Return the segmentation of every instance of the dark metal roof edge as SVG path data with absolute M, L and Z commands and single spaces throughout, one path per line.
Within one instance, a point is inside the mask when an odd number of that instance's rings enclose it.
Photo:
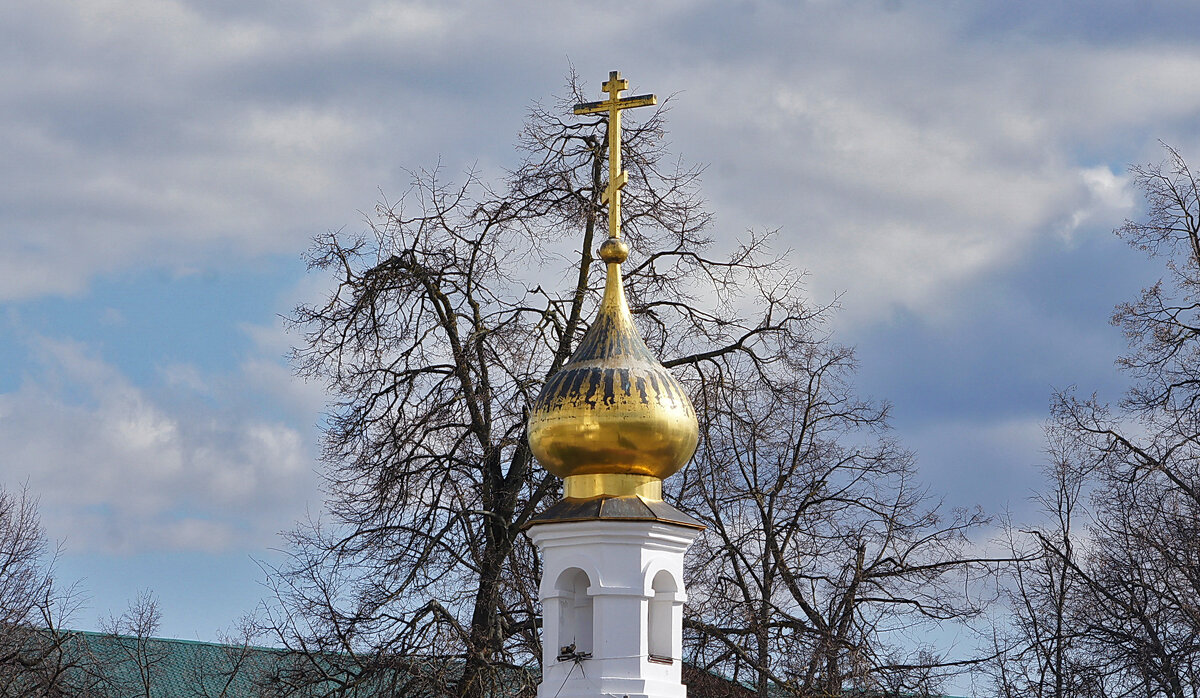
M 632 517 L 595 517 L 565 518 L 544 518 L 531 520 L 522 526 L 522 530 L 527 530 L 534 526 L 556 523 L 594 521 L 628 521 L 660 523 L 699 530 L 706 530 L 707 526 L 700 523 L 690 523 L 676 520 L 653 517 L 636 518 Z
M 649 500 L 637 495 L 619 497 L 604 497 L 584 499 L 564 498 L 522 525 L 521 529 L 525 530 L 535 525 L 558 522 L 606 521 L 652 521 L 705 531 L 707 527 L 695 519 L 662 500 Z

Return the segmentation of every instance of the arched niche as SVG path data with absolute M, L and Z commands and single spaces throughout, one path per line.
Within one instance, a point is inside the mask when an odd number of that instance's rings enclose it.
M 677 623 L 675 616 L 679 611 L 676 601 L 679 588 L 674 576 L 668 570 L 660 570 L 653 578 L 651 585 L 652 597 L 649 602 L 647 630 L 647 644 L 650 661 L 672 663 L 677 650 L 673 646 L 674 627 Z
M 591 581 L 587 573 L 578 568 L 569 568 L 561 573 L 555 585 L 559 614 L 556 654 L 564 654 L 564 648 L 574 645 L 573 653 L 591 653 L 593 648 L 594 609 L 592 597 L 588 593 Z

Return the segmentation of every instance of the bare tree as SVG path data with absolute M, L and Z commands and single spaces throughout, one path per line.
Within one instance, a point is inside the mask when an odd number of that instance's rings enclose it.
M 971 597 L 970 572 L 985 579 L 999 560 L 970 556 L 968 536 L 988 522 L 979 512 L 955 511 L 946 520 L 916 482 L 912 457 L 887 434 L 887 406 L 857 398 L 848 381 L 854 368 L 852 351 L 828 342 L 786 347 L 764 379 L 747 360 L 727 361 L 704 387 L 704 445 L 681 481 L 683 504 L 710 528 L 690 557 L 690 613 L 687 620 L 691 661 L 753 684 L 756 695 L 835 696 L 847 689 L 911 695 L 934 690 L 951 663 L 929 651 L 919 632 L 979 614 L 982 599 Z
M 1200 184 L 1178 151 L 1166 145 L 1168 159 L 1163 164 L 1132 167 L 1133 180 L 1147 197 L 1146 221 L 1128 221 L 1115 232 L 1137 248 L 1165 261 L 1168 276 L 1144 290 L 1136 302 L 1119 305 L 1112 319 L 1127 336 L 1131 350 L 1117 362 L 1134 382 L 1116 408 L 1066 390 L 1055 398 L 1050 429 L 1067 457 L 1059 466 L 1085 480 L 1091 490 L 1084 547 L 1064 530 L 1057 537 L 1038 531 L 1044 565 L 1057 571 L 1060 581 L 1056 589 L 1043 588 L 1033 595 L 1039 605 L 1049 603 L 1062 615 L 1064 627 L 1049 635 L 1050 643 L 1032 631 L 1032 608 L 1024 614 L 1028 646 L 1065 653 L 1071 660 L 1029 677 L 1043 695 L 1158 696 L 1196 698 L 1200 685 L 1200 483 Z
M 1087 606 L 1086 586 L 1076 570 L 1087 551 L 1080 552 L 1080 542 L 1086 540 L 1086 513 L 1085 489 L 1089 474 L 1081 465 L 1085 461 L 1073 434 L 1052 424 L 1046 429 L 1050 460 L 1045 472 L 1049 487 L 1035 498 L 1047 520 L 1043 525 L 1021 527 L 1006 521 L 1007 541 L 1016 563 L 1005 569 L 1008 579 L 1002 593 L 1010 615 L 993 628 L 994 659 L 987 667 L 999 695 L 1008 698 L 1035 696 L 1041 698 L 1104 696 L 1104 666 L 1086 648 L 1086 639 L 1080 631 L 1079 611 Z
M 56 583 L 53 572 L 56 551 L 51 549 L 40 522 L 36 501 L 25 488 L 16 493 L 0 486 L 0 696 L 60 696 L 66 691 L 68 673 L 73 661 L 64 650 L 70 636 L 60 625 L 73 612 L 76 601 L 73 587 L 62 588 Z
M 279 663 L 287 658 L 276 650 L 255 646 L 254 642 L 258 627 L 255 618 L 248 616 L 241 619 L 233 628 L 220 632 L 216 643 L 195 642 L 175 647 L 176 662 L 174 670 L 186 683 L 186 694 L 198 698 L 248 698 L 255 695 L 261 698 L 277 695 L 277 687 L 273 682 L 279 675 Z
M 98 638 L 84 638 L 80 645 L 86 656 L 83 666 L 87 672 L 90 686 L 87 695 L 121 697 L 141 696 L 147 698 L 156 694 L 155 689 L 166 677 L 170 656 L 168 648 L 154 639 L 161 621 L 161 614 L 156 597 L 151 590 L 139 590 L 127 609 L 118 616 L 110 615 L 100 621 L 102 636 Z

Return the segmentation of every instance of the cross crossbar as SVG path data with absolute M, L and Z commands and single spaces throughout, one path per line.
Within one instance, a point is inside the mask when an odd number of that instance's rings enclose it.
M 617 99 L 617 109 L 622 109 L 657 105 L 656 94 L 646 94 Z M 580 115 L 607 112 L 611 110 L 613 105 L 612 100 L 608 100 L 582 103 L 574 105 L 574 115 Z

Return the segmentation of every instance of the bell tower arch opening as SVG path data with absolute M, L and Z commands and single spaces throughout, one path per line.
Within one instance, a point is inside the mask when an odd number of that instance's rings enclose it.
M 564 571 L 559 577 L 555 587 L 558 592 L 559 616 L 557 645 L 555 649 L 559 655 L 589 653 L 593 650 L 594 620 L 594 602 L 588 592 L 591 582 L 586 572 L 576 567 Z
M 678 593 L 678 585 L 670 572 L 662 569 L 654 576 L 651 586 L 653 596 L 649 601 L 647 633 L 649 659 L 656 662 L 673 663 L 674 659 L 673 643 L 676 609 L 675 601 Z

